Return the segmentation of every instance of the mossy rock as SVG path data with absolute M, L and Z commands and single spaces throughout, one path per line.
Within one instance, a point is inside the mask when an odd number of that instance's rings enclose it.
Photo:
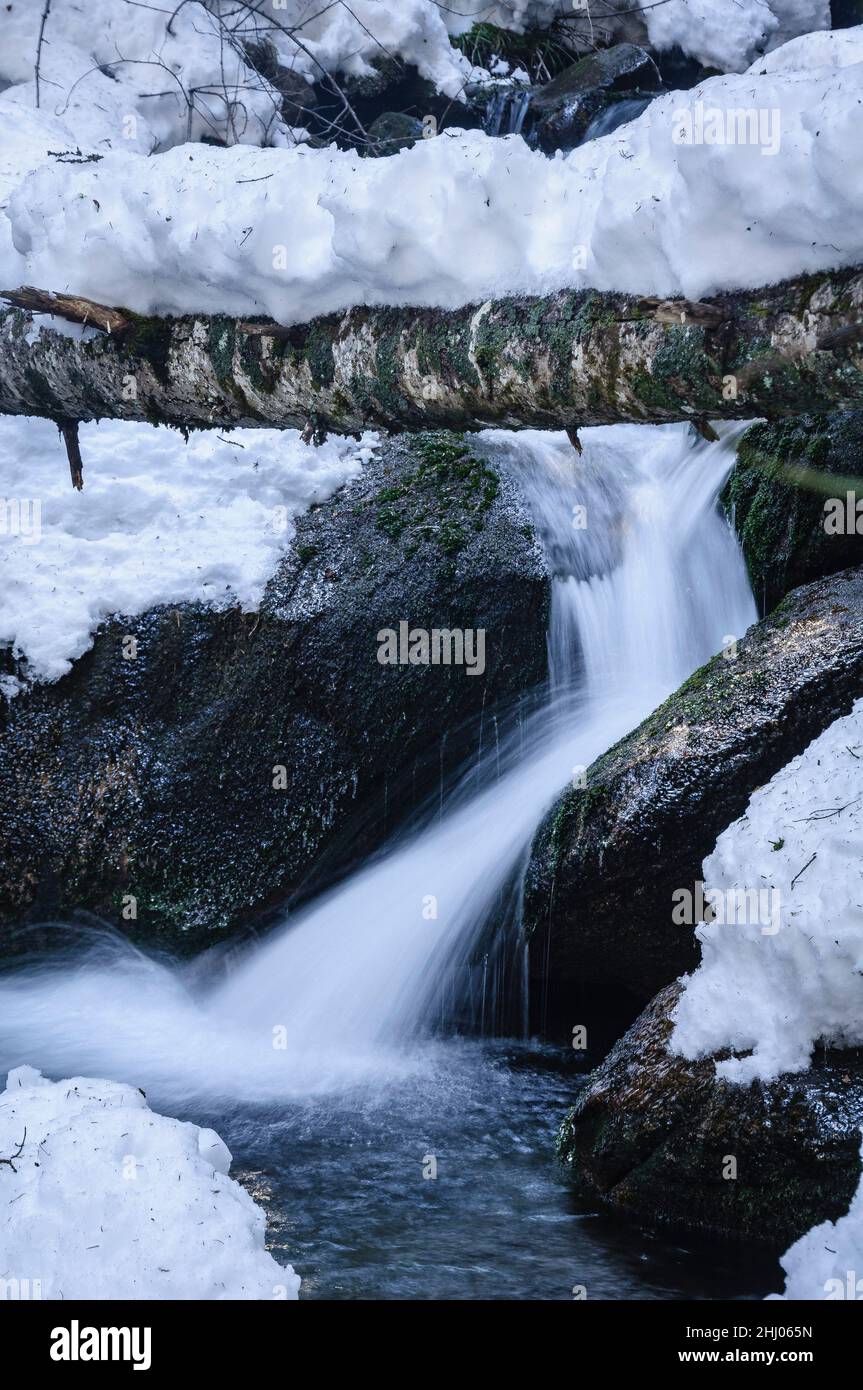
M 738 534 L 761 613 L 769 612 L 792 588 L 863 562 L 863 515 L 859 518 L 860 532 L 846 528 L 837 534 L 825 527 L 827 499 L 839 499 L 844 506 L 849 490 L 863 503 L 863 412 L 844 412 L 818 416 L 807 416 L 751 426 L 741 440 L 735 465 L 721 500 Z
M 404 113 L 394 112 L 384 112 L 373 121 L 368 130 L 368 135 L 371 142 L 370 153 L 377 156 L 394 154 L 403 149 L 411 148 L 418 140 L 423 138 L 423 126 L 421 121 L 415 117 Z
M 160 607 L 138 616 L 117 616 L 98 631 L 92 647 L 57 684 L 33 686 L 0 708 L 0 944 L 4 930 L 83 912 L 96 915 L 137 940 L 194 947 L 264 918 L 273 907 L 294 903 L 333 880 L 415 813 L 445 778 L 476 753 L 482 718 L 491 708 L 530 702 L 547 674 L 548 574 L 516 486 L 448 433 L 386 443 L 361 475 L 328 501 L 297 519 L 296 537 L 266 587 L 259 612 L 199 605 Z M 469 678 L 462 666 L 382 666 L 377 659 L 379 630 L 407 621 L 423 628 L 485 628 L 485 674 Z M 136 660 L 123 660 L 122 637 L 139 639 Z M 136 898 L 137 919 L 123 916 L 124 897 Z M 285 767 L 285 787 L 274 788 L 274 767 Z M 14 950 L 17 938 L 5 931 L 5 946 Z
M 863 693 L 863 570 L 844 572 L 793 591 L 770 617 L 752 626 L 731 657 L 719 653 L 650 716 L 588 769 L 585 787 L 571 787 L 562 794 L 537 831 L 526 876 L 524 914 L 531 941 L 531 968 L 559 1014 L 572 984 L 617 985 L 643 1002 L 698 961 L 698 947 L 692 929 L 672 922 L 673 891 L 695 884 L 720 832 L 744 812 L 751 793 L 800 752 Z

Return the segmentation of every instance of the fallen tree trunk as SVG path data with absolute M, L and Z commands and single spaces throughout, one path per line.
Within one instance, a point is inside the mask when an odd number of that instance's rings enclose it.
M 621 422 L 655 422 L 779 416 L 863 405 L 863 266 L 801 277 L 764 290 L 730 293 L 702 303 L 667 301 L 587 290 L 560 292 L 544 298 L 509 298 L 455 310 L 357 308 L 289 329 L 263 320 L 241 321 L 224 317 L 151 318 L 29 288 L 1 295 L 18 306 L 0 311 L 0 413 L 31 413 L 62 421 L 114 417 L 196 428 L 260 425 L 305 428 L 310 436 L 380 427 L 393 431 L 443 427 L 471 431 L 489 426 L 567 428 Z M 65 331 L 35 328 L 36 311 L 85 325 L 77 335 Z

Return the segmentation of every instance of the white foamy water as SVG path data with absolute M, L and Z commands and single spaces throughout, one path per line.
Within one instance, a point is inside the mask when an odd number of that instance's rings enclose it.
M 217 1096 L 262 1099 L 343 1088 L 355 1081 L 396 1077 L 434 1066 L 438 1050 L 426 1032 L 458 1007 L 470 955 L 526 856 L 538 820 L 577 767 L 585 766 L 637 723 L 732 635 L 740 635 L 756 616 L 739 548 L 716 505 L 742 427 L 732 428 L 716 445 L 694 440 L 685 426 L 618 426 L 583 431 L 584 454 L 579 458 L 563 434 L 487 432 L 482 444 L 518 478 L 554 573 L 549 643 L 551 696 L 538 715 L 506 734 L 495 762 L 495 781 L 466 776 L 424 826 L 394 841 L 387 852 L 236 958 L 217 983 L 202 981 L 201 970 L 157 964 L 114 942 L 101 942 L 85 959 L 13 972 L 0 982 L 0 1063 L 27 1062 L 51 1073 L 84 1073 L 131 1081 L 168 1097 Z

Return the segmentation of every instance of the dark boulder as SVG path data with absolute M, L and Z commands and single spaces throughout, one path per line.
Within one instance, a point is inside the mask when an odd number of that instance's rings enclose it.
M 863 0 L 831 0 L 831 28 L 836 29 L 847 27 L 853 27 L 863 23 Z
M 268 39 L 246 44 L 245 53 L 249 62 L 281 96 L 281 113 L 286 123 L 295 127 L 308 126 L 310 115 L 318 105 L 319 97 L 316 89 L 304 76 L 282 62 L 275 46 Z
M 654 999 L 589 1079 L 559 1133 L 559 1154 L 577 1184 L 640 1221 L 674 1226 L 714 1237 L 767 1244 L 782 1250 L 815 1224 L 844 1215 L 860 1179 L 860 1127 L 863 1122 L 863 1052 L 825 1051 L 806 1072 L 740 1086 L 716 1078 L 714 1059 L 691 1062 L 669 1053 L 667 1046 L 680 985 L 675 982 Z
M 568 67 L 535 93 L 534 102 L 535 108 L 548 112 L 556 109 L 569 100 L 595 90 L 623 91 L 641 87 L 654 88 L 660 84 L 660 76 L 654 60 L 644 49 L 630 43 L 621 43 L 605 49 L 599 49 Z
M 783 422 L 762 422 L 751 427 L 743 437 L 722 500 L 740 538 L 756 599 L 762 612 L 769 612 L 793 587 L 863 562 L 863 412 L 840 412 L 822 416 L 799 416 Z M 859 532 L 847 523 L 847 492 L 853 492 L 860 501 Z M 828 511 L 841 507 L 839 522 L 825 512 L 825 502 L 834 499 Z
M 584 788 L 570 787 L 559 799 L 536 834 L 525 886 L 525 923 L 531 935 L 531 972 L 553 994 L 565 995 L 571 983 L 621 985 L 642 1001 L 698 962 L 698 950 L 692 927 L 672 923 L 672 893 L 700 881 L 702 863 L 721 831 L 744 812 L 751 793 L 804 748 L 863 693 L 863 570 L 844 572 L 793 591 L 769 617 L 749 629 L 732 659 L 719 653 L 633 732 L 590 766 Z
M 395 153 L 402 149 L 409 148 L 419 139 L 423 138 L 423 123 L 413 116 L 395 112 L 385 112 L 376 118 L 369 127 L 370 153 L 380 156 Z
M 85 909 L 150 942 L 158 934 L 195 943 L 248 920 L 252 914 L 338 875 L 354 857 L 369 852 L 476 748 L 491 707 L 517 703 L 545 678 L 548 581 L 540 552 L 514 486 L 452 434 L 434 434 L 388 443 L 353 484 L 297 520 L 297 535 L 268 586 L 257 614 L 185 604 L 109 621 L 68 675 L 54 685 L 35 685 L 0 709 L 0 923 L 42 920 Z M 422 628 L 484 628 L 485 674 L 470 676 L 464 666 L 380 664 L 377 633 L 405 621 Z M 132 635 L 139 641 L 135 660 L 123 660 L 122 638 Z M 137 921 L 124 920 L 121 905 L 128 894 L 137 901 Z

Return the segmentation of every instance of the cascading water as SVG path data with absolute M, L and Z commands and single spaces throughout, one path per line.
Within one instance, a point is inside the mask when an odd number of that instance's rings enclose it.
M 490 136 L 521 134 L 531 103 L 531 92 L 510 87 L 498 89 L 488 102 L 483 122 L 483 129 Z
M 199 972 L 154 962 L 116 943 L 102 944 L 81 961 L 14 971 L 0 983 L 0 1065 L 28 1062 L 54 1074 L 89 1073 L 139 1083 L 158 1098 L 237 1097 L 262 1100 L 342 1088 L 366 1079 L 399 1078 L 431 1065 L 437 1045 L 421 1040 L 443 1015 L 455 1016 L 469 980 L 469 957 L 526 854 L 538 819 L 576 767 L 584 767 L 644 716 L 732 634 L 740 634 L 756 616 L 737 542 L 716 508 L 716 497 L 733 461 L 735 428 L 714 445 L 692 439 L 686 427 L 617 426 L 584 432 L 580 459 L 564 435 L 486 433 L 485 450 L 517 476 L 554 575 L 549 643 L 551 695 L 540 713 L 504 737 L 492 773 L 471 772 L 452 788 L 439 815 L 230 964 L 220 981 L 202 981 Z
M 644 112 L 654 98 L 652 95 L 627 98 L 611 103 L 598 113 L 590 122 L 581 141 L 584 144 L 613 132 L 623 125 L 634 120 Z

